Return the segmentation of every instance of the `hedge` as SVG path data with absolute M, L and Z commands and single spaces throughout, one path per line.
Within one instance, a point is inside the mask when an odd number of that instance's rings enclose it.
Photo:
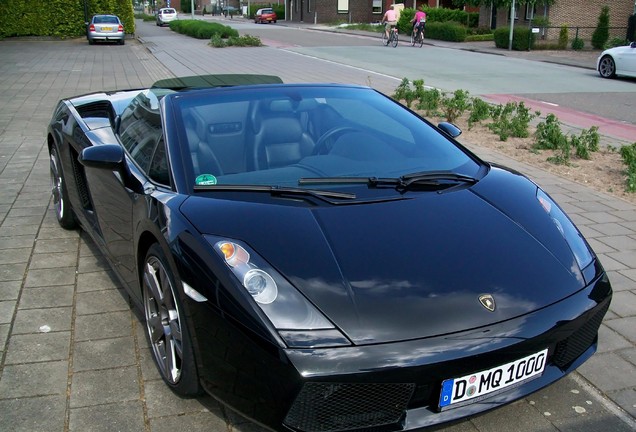
M 526 51 L 530 49 L 534 46 L 535 36 L 528 27 L 520 27 L 514 27 L 513 34 L 512 49 L 519 51 Z M 494 33 L 495 47 L 509 49 L 509 43 L 510 27 L 503 27 L 501 28 L 497 28 Z
M 0 37 L 27 36 L 76 37 L 86 35 L 86 31 L 84 11 L 84 0 L 48 0 L 44 2 L 40 0 L 0 0 Z M 135 26 L 132 2 L 128 0 L 92 0 L 86 3 L 88 7 L 88 19 L 96 14 L 115 14 L 122 20 L 126 33 L 135 34 Z
M 425 38 L 456 42 L 461 42 L 465 41 L 467 34 L 466 27 L 460 24 L 449 22 L 440 23 L 436 22 L 427 22 L 425 29 Z
M 228 26 L 215 22 L 209 22 L 201 20 L 177 20 L 170 22 L 171 30 L 199 39 L 210 39 L 217 34 L 220 38 L 238 37 L 239 35 L 238 31 Z
M 477 27 L 479 22 L 479 13 L 468 13 L 462 10 L 455 9 L 424 7 L 423 10 L 427 15 L 427 25 L 431 22 L 455 22 L 460 23 L 469 27 Z

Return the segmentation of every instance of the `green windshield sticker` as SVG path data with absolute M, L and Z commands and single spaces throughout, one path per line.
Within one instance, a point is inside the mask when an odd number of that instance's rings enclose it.
M 197 176 L 195 180 L 196 185 L 213 185 L 217 184 L 217 180 L 216 177 L 210 174 L 202 174 L 198 176 Z

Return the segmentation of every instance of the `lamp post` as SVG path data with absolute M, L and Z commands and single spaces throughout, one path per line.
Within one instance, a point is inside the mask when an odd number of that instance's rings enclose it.
M 515 10 L 515 0 L 513 0 L 512 3 L 510 11 L 511 11 L 510 16 L 510 24 L 509 41 L 509 45 L 508 49 L 512 51 L 513 33 L 514 26 Z

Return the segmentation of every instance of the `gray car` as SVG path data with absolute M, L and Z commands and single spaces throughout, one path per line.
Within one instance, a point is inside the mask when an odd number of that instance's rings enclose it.
M 106 42 L 111 41 L 116 41 L 121 45 L 125 45 L 125 33 L 123 24 L 117 15 L 95 15 L 88 24 L 87 31 L 87 38 L 90 45 L 92 45 L 97 41 L 102 41 Z

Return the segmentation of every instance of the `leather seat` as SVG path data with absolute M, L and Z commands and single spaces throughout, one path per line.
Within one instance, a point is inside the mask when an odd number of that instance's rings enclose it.
M 297 114 L 292 111 L 289 104 L 282 103 L 272 104 L 255 114 L 253 121 L 253 131 L 251 151 L 251 169 L 260 170 L 284 167 L 296 163 L 313 152 L 315 142 L 303 128 Z M 287 101 L 272 101 L 276 102 L 289 102 Z
M 196 129 L 196 125 L 193 120 L 186 117 L 185 119 L 186 133 L 195 177 L 201 174 L 211 174 L 217 176 L 223 175 L 223 171 L 214 153 L 206 142 L 202 140 Z

